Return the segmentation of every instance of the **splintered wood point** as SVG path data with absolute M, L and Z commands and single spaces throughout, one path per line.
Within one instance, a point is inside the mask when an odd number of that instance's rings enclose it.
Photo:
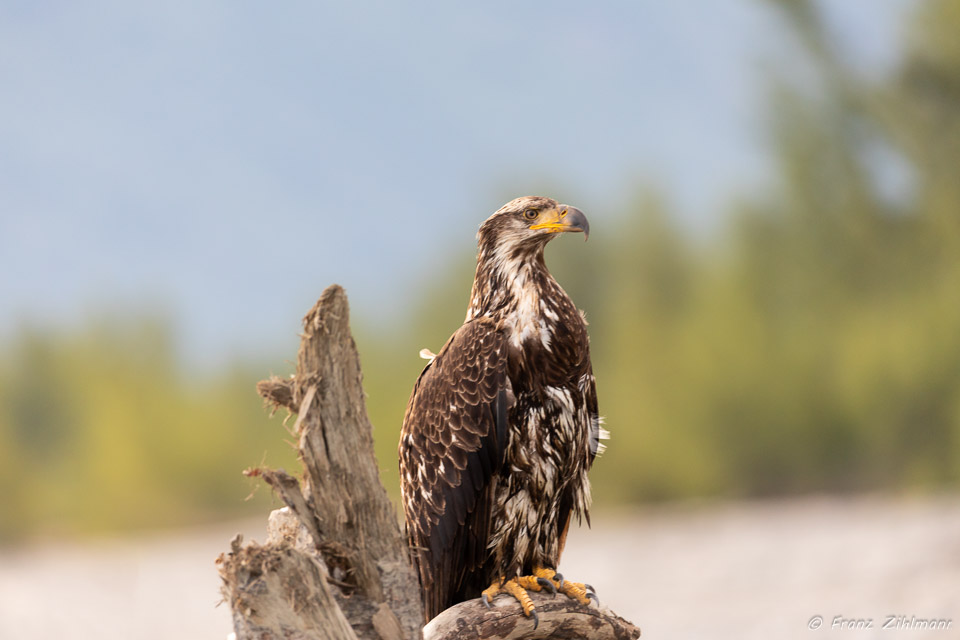
M 303 469 L 302 482 L 287 473 L 262 468 L 251 472 L 267 481 L 290 510 L 285 526 L 288 530 L 302 528 L 306 534 L 279 538 L 264 546 L 249 545 L 220 559 L 227 601 L 244 603 L 242 609 L 233 609 L 238 640 L 298 637 L 342 637 L 311 634 L 309 619 L 299 628 L 283 616 L 251 618 L 255 613 L 288 601 L 292 609 L 312 612 L 315 608 L 302 602 L 303 588 L 297 591 L 287 578 L 274 583 L 263 577 L 271 573 L 270 567 L 285 567 L 291 556 L 279 552 L 289 548 L 314 560 L 316 571 L 307 571 L 297 564 L 297 580 L 319 580 L 322 584 L 309 586 L 309 593 L 330 591 L 335 612 L 330 611 L 331 628 L 341 617 L 349 622 L 353 637 L 379 639 L 386 633 L 394 640 L 419 638 L 422 621 L 418 580 L 408 560 L 406 544 L 393 507 L 381 483 L 373 447 L 372 426 L 366 412 L 359 358 L 349 326 L 349 308 L 345 291 L 338 285 L 329 286 L 304 318 L 296 373 L 287 380 L 274 376 L 257 384 L 257 391 L 274 409 L 283 407 L 298 415 L 294 427 Z M 289 590 L 287 601 L 271 593 L 273 599 L 260 601 L 277 588 Z M 244 563 L 251 558 L 258 560 L 257 571 L 247 570 Z M 297 527 L 290 526 L 289 517 L 297 519 Z

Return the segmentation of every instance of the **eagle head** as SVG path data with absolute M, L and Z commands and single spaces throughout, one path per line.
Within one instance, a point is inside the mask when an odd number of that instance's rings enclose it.
M 535 255 L 540 254 L 547 242 L 560 232 L 583 232 L 586 238 L 589 233 L 589 224 L 585 215 L 577 208 L 559 203 L 551 198 L 536 196 L 525 196 L 513 200 L 503 206 L 482 224 L 478 233 L 478 243 L 482 253 L 486 250 L 517 258 L 525 254 Z
M 483 315 L 498 318 L 514 313 L 519 308 L 528 308 L 539 296 L 538 289 L 541 285 L 548 286 L 552 281 L 544 261 L 543 253 L 547 242 L 561 232 L 583 232 L 586 238 L 589 232 L 589 224 L 584 214 L 578 209 L 545 197 L 525 196 L 507 203 L 485 221 L 479 229 L 477 267 L 467 319 Z

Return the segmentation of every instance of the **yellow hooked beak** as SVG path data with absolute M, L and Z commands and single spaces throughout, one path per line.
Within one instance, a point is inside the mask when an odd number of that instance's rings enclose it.
M 559 205 L 555 210 L 541 212 L 541 221 L 528 227 L 532 230 L 544 230 L 549 233 L 570 232 L 583 232 L 586 240 L 589 234 L 589 224 L 585 215 L 579 209 L 566 205 Z

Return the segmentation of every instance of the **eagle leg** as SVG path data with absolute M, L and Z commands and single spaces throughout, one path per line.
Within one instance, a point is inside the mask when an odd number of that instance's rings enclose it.
M 600 602 L 591 586 L 565 580 L 552 569 L 540 567 L 534 570 L 533 575 L 516 577 L 509 580 L 502 579 L 493 582 L 487 589 L 482 592 L 482 600 L 489 609 L 491 600 L 501 592 L 505 592 L 513 596 L 521 605 L 525 617 L 533 617 L 535 630 L 539 624 L 538 615 L 528 592 L 547 590 L 555 594 L 559 592 L 585 605 L 589 605 L 591 598 Z

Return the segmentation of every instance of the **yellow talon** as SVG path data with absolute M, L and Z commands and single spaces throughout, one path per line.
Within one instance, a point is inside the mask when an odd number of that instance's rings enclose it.
M 568 581 L 564 581 L 563 586 L 558 590 L 562 593 L 584 605 L 589 605 L 590 601 L 590 593 L 585 584 L 572 582 Z
M 547 568 L 539 567 L 541 568 L 535 568 L 534 572 L 534 576 L 552 581 L 556 580 L 557 574 L 555 570 Z
M 539 620 L 536 610 L 528 592 L 533 591 L 539 592 L 545 588 L 554 593 L 560 592 L 584 605 L 589 605 L 591 598 L 597 599 L 592 587 L 584 584 L 566 581 L 552 569 L 541 567 L 536 567 L 532 575 L 515 577 L 509 580 L 502 578 L 494 582 L 482 592 L 482 599 L 488 609 L 493 598 L 501 592 L 505 592 L 513 596 L 521 605 L 525 617 L 533 617 L 535 630 L 538 626 Z
M 531 599 L 527 591 L 531 586 L 529 583 L 529 577 L 511 579 L 505 583 L 503 589 L 519 601 L 522 607 L 525 616 L 530 617 L 535 608 Z M 539 591 L 539 584 L 537 586 Z

